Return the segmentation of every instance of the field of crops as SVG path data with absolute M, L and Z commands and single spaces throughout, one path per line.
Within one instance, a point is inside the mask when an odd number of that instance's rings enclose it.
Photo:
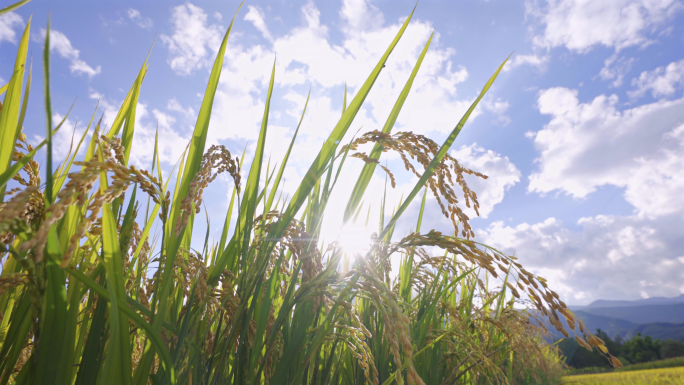
M 653 369 L 645 370 L 616 372 L 610 373 L 592 374 L 569 376 L 564 377 L 562 384 L 601 385 L 605 384 L 612 385 L 680 385 L 684 383 L 684 367 L 678 367 L 676 368 Z
M 251 159 L 231 154 L 225 146 L 206 144 L 214 100 L 233 23 L 226 31 L 215 60 L 190 143 L 171 173 L 161 173 L 156 140 L 149 172 L 128 164 L 134 141 L 136 106 L 149 66 L 145 59 L 114 121 L 102 122 L 96 110 L 82 137 L 64 160 L 54 157 L 52 135 L 62 126 L 47 118 L 45 140 L 32 146 L 23 131 L 24 116 L 36 110 L 28 107 L 33 69 L 26 60 L 32 25 L 26 24 L 9 83 L 0 89 L 6 95 L 0 108 L 0 209 L 0 385 L 9 384 L 331 384 L 458 384 L 547 382 L 560 377 L 558 352 L 539 338 L 540 328 L 529 321 L 529 314 L 513 307 L 521 292 L 531 299 L 526 303 L 562 331 L 561 317 L 578 326 L 581 345 L 598 349 L 611 359 L 603 341 L 587 331 L 543 278 L 529 272 L 513 257 L 476 242 L 463 206 L 478 208 L 477 194 L 470 190 L 463 176 L 485 177 L 462 166 L 448 152 L 460 131 L 505 64 L 499 66 L 442 145 L 412 132 L 391 132 L 430 45 L 429 39 L 381 131 L 370 131 L 349 142 L 341 143 L 387 60 L 411 20 L 412 13 L 349 104 L 346 93 L 339 98 L 344 110 L 293 195 L 283 197 L 281 182 L 299 127 L 284 158 L 271 168 L 265 147 L 271 98 L 275 82 L 275 61 L 268 89 L 260 132 Z M 397 208 L 379 203 L 380 221 L 368 235 L 367 249 L 353 250 L 342 242 L 324 242 L 319 235 L 329 199 L 340 174 L 352 160 L 366 163 L 345 206 L 345 223 L 352 227 L 365 208 L 362 199 L 382 153 L 396 152 L 419 180 Z M 202 234 L 203 243 L 193 242 L 193 226 L 202 207 L 203 192 L 221 172 L 234 184 L 228 212 L 220 215 L 223 235 L 217 241 Z M 445 216 L 454 224 L 453 235 L 421 229 L 426 194 L 434 194 Z M 50 86 L 50 24 L 46 25 L 43 58 L 45 115 L 52 116 Z M 393 237 L 395 226 L 412 202 L 421 207 L 413 233 Z M 44 165 L 33 158 L 39 150 L 46 152 Z M 381 166 L 393 183 L 392 171 Z M 393 273 L 391 260 L 401 263 Z

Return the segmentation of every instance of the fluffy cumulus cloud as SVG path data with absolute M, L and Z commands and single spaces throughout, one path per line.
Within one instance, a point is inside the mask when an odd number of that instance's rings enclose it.
M 24 26 L 23 18 L 15 12 L 9 12 L 4 14 L 0 15 L 0 42 L 7 41 L 13 43 L 17 43 L 18 39 L 18 33 L 14 30 Z
M 188 75 L 198 69 L 208 66 L 210 62 L 209 56 L 215 52 L 220 45 L 222 28 L 207 23 L 207 14 L 199 7 L 189 3 L 173 8 L 171 20 L 174 26 L 174 33 L 170 36 L 162 34 L 160 38 L 164 44 L 168 47 L 169 53 L 168 63 L 175 72 L 182 75 Z
M 673 296 L 684 292 L 684 259 L 680 255 L 684 245 L 679 231 L 684 223 L 684 203 L 680 197 L 684 187 L 684 122 L 681 117 L 684 106 L 684 98 L 668 100 L 663 99 L 631 108 L 621 108 L 616 95 L 600 95 L 586 102 L 580 102 L 578 91 L 565 88 L 551 88 L 539 92 L 538 104 L 539 112 L 550 117 L 550 121 L 541 130 L 528 133 L 540 155 L 537 161 L 537 170 L 530 175 L 529 191 L 540 193 L 560 192 L 583 199 L 601 186 L 612 185 L 623 189 L 624 198 L 634 207 L 634 211 L 625 216 L 598 216 L 579 219 L 573 231 L 553 217 L 539 223 L 508 226 L 499 221 L 480 233 L 484 241 L 515 253 L 526 266 L 549 278 L 566 295 L 577 303 L 586 303 L 599 298 L 619 298 L 630 299 L 641 296 Z M 654 92 L 654 96 L 673 95 L 678 81 L 676 63 L 647 72 L 635 80 L 636 93 Z
M 680 124 L 674 130 L 663 135 L 662 139 L 657 148 L 651 154 L 639 158 L 633 175 L 628 181 L 625 197 L 631 204 L 635 206 L 641 215 L 651 218 L 680 213 L 684 213 L 684 202 L 681 198 L 684 187 L 684 179 L 681 172 L 684 168 L 684 124 Z
M 346 27 L 349 31 L 358 30 L 370 30 L 380 28 L 384 23 L 384 16 L 377 7 L 365 0 L 349 0 L 344 1 L 340 12 L 341 17 L 346 21 Z
M 653 174 L 646 175 L 645 170 L 658 170 L 662 174 L 681 164 L 684 158 L 676 153 L 683 148 L 680 117 L 684 106 L 684 98 L 673 100 L 663 100 L 624 110 L 619 109 L 617 95 L 601 95 L 586 103 L 579 102 L 577 90 L 564 88 L 552 88 L 539 92 L 538 106 L 540 113 L 551 116 L 549 122 L 542 130 L 528 133 L 540 155 L 537 161 L 538 169 L 530 175 L 529 191 L 544 193 L 558 191 L 582 198 L 604 185 L 610 185 L 627 188 L 629 201 L 643 214 L 648 214 L 653 209 L 648 201 L 659 198 L 651 194 L 642 196 L 636 192 L 644 188 L 645 178 L 650 178 L 653 188 L 659 187 L 666 188 L 667 181 L 676 182 L 682 178 L 681 173 L 673 173 L 659 179 Z
M 93 68 L 80 58 L 80 51 L 72 46 L 70 41 L 62 32 L 52 29 L 50 32 L 50 50 L 56 52 L 61 57 L 70 61 L 70 65 L 69 67 L 72 74 L 84 74 L 91 78 L 101 72 L 101 67 L 99 66 Z M 46 30 L 41 29 L 41 35 L 44 40 L 46 35 Z
M 675 14 L 684 8 L 684 3 L 678 0 L 605 0 L 601 1 L 583 0 L 547 0 L 543 5 L 530 1 L 526 2 L 527 15 L 536 20 L 539 27 L 533 41 L 534 47 L 550 49 L 556 47 L 565 47 L 572 52 L 585 53 L 598 46 L 615 49 L 615 54 L 605 60 L 604 66 L 598 76 L 603 80 L 610 80 L 613 87 L 621 86 L 625 76 L 631 69 L 635 59 L 619 56 L 621 50 L 632 46 L 644 47 L 654 43 L 658 34 L 667 31 L 667 26 Z
M 516 255 L 527 269 L 547 278 L 549 282 L 569 303 L 586 304 L 594 300 L 603 298 L 620 299 L 632 299 L 645 296 L 673 296 L 684 292 L 684 260 L 677 252 L 683 247 L 681 236 L 675 229 L 680 229 L 684 223 L 681 215 L 653 221 L 635 216 L 624 217 L 600 216 L 579 219 L 580 231 L 571 231 L 559 220 L 551 218 L 539 223 L 508 226 L 501 222 L 495 222 L 486 229 L 478 232 L 478 240 Z
M 382 13 L 366 2 L 351 2 L 344 2 L 340 11 L 342 38 L 340 43 L 333 42 L 328 27 L 321 23 L 319 10 L 313 2 L 306 3 L 301 9 L 301 24 L 263 44 L 245 45 L 238 35 L 229 44 L 226 56 L 232 59 L 224 63 L 224 69 L 216 96 L 210 131 L 210 140 L 241 139 L 255 141 L 263 114 L 264 100 L 272 66 L 277 53 L 275 81 L 278 86 L 273 98 L 281 98 L 293 105 L 286 112 L 294 123 L 299 119 L 306 99 L 305 85 L 312 84 L 312 94 L 294 154 L 304 162 L 312 160 L 320 146 L 340 117 L 343 86 L 348 86 L 351 99 L 370 73 L 400 27 L 400 21 L 384 25 Z M 439 45 L 440 36 L 436 34 L 394 130 L 405 129 L 424 134 L 449 132 L 471 103 L 472 98 L 458 95 L 456 86 L 468 78 L 467 69 L 453 62 L 454 50 Z M 430 23 L 415 19 L 387 62 L 349 133 L 363 127 L 363 131 L 381 128 L 434 28 Z M 506 111 L 508 104 L 501 100 L 489 101 L 484 110 L 494 113 L 501 124 L 507 124 Z M 286 139 L 292 134 L 292 128 L 269 127 L 269 140 Z M 247 19 L 258 28 L 264 18 L 263 12 L 255 8 L 249 11 Z M 471 119 L 483 112 L 479 109 Z M 270 125 L 277 121 L 271 118 Z
M 350 1 L 343 3 L 340 14 L 343 39 L 339 44 L 333 43 L 328 27 L 320 23 L 320 12 L 313 2 L 306 3 L 301 9 L 302 23 L 280 36 L 272 36 L 266 27 L 267 21 L 262 9 L 250 7 L 245 19 L 251 22 L 267 40 L 268 44 L 243 45 L 239 35 L 234 36 L 228 46 L 227 58 L 216 98 L 212 123 L 215 140 L 237 137 L 253 140 L 257 135 L 265 93 L 272 65 L 277 53 L 276 82 L 279 87 L 293 87 L 310 83 L 314 86 L 314 97 L 331 97 L 330 91 L 346 83 L 352 95 L 362 84 L 398 30 L 400 22 L 386 24 L 382 15 L 376 8 L 366 2 Z M 473 99 L 457 95 L 457 85 L 468 78 L 467 69 L 453 62 L 454 49 L 440 47 L 437 33 L 397 124 L 422 133 L 449 131 Z M 208 65 L 212 57 L 213 49 L 218 46 L 223 28 L 211 22 L 201 8 L 190 3 L 173 8 L 171 21 L 174 25 L 173 34 L 161 36 L 169 50 L 169 64 L 179 74 L 186 75 Z M 357 118 L 359 123 L 370 129 L 382 124 L 417 60 L 419 54 L 434 28 L 430 23 L 416 20 L 411 25 L 388 62 L 366 103 L 367 108 Z M 334 112 L 329 117 L 327 127 L 332 128 L 340 112 Z M 497 113 L 506 102 L 501 102 L 490 111 Z M 316 127 L 314 135 L 323 135 L 326 131 Z
M 659 67 L 652 71 L 643 71 L 638 78 L 633 79 L 632 84 L 636 89 L 627 93 L 633 98 L 638 98 L 650 91 L 654 98 L 666 97 L 673 95 L 676 91 L 684 86 L 684 59 L 671 63 L 666 66 Z
M 540 22 L 542 30 L 540 34 L 534 37 L 534 45 L 549 48 L 564 46 L 571 51 L 586 52 L 595 46 L 600 45 L 618 50 L 632 46 L 642 46 L 652 43 L 651 35 L 663 28 L 664 22 L 670 19 L 674 14 L 682 9 L 682 2 L 675 0 L 608 0 L 602 1 L 580 0 L 549 0 L 542 5 L 537 2 L 527 2 L 527 14 L 535 18 Z

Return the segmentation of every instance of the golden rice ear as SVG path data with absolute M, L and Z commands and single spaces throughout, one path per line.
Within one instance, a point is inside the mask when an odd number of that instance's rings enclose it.
M 591 351 L 593 350 L 591 346 L 580 336 L 576 336 L 576 339 L 579 344 L 588 350 Z
M 614 367 L 618 368 L 622 368 L 623 366 L 619 359 L 617 357 L 610 355 L 610 360 Z

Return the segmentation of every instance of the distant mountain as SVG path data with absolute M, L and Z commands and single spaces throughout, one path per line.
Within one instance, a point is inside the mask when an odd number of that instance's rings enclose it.
M 604 331 L 611 337 L 619 334 L 624 337 L 636 328 L 643 325 L 636 324 L 625 320 L 596 315 L 582 311 L 574 311 L 575 315 L 582 319 L 586 328 L 594 334 L 598 328 Z M 548 323 L 546 323 L 546 327 L 551 334 L 553 340 L 557 340 L 565 337 Z M 572 332 L 562 316 L 561 321 L 566 329 L 572 337 Z M 579 336 L 579 327 L 576 331 Z
M 624 338 L 629 339 L 639 333 L 643 336 L 650 336 L 655 339 L 672 339 L 679 340 L 684 339 L 684 323 L 653 323 L 639 324 L 621 319 L 603 316 L 590 313 L 581 310 L 577 310 L 573 312 L 582 319 L 587 329 L 594 334 L 598 328 L 604 331 L 613 339 L 617 334 Z M 557 340 L 565 337 L 552 326 L 547 324 L 547 328 L 551 334 L 551 340 Z M 568 330 L 570 331 L 562 317 L 561 319 Z M 573 332 L 570 332 L 571 337 Z M 577 332 L 579 335 L 579 328 Z
M 684 339 L 684 294 L 674 298 L 656 297 L 631 301 L 603 300 L 597 300 L 586 306 L 570 306 L 571 310 L 584 321 L 585 326 L 593 333 L 599 328 L 612 337 L 619 335 L 624 338 L 630 338 L 640 333 L 644 336 L 650 336 L 655 339 Z M 553 339 L 563 338 L 562 334 L 558 333 L 552 326 L 547 325 Z
M 650 336 L 654 339 L 658 339 L 663 340 L 667 339 L 684 340 L 684 323 L 679 324 L 663 323 L 651 323 L 647 324 L 643 324 L 632 330 L 625 337 L 630 338 L 638 332 L 642 334 L 642 336 Z
M 684 302 L 677 304 L 661 304 L 657 305 L 653 304 L 649 305 L 614 307 L 587 307 L 577 311 L 579 312 L 590 313 L 597 316 L 602 316 L 612 318 L 620 319 L 638 324 L 659 323 L 684 323 Z
M 626 320 L 589 313 L 585 311 L 575 311 L 575 314 L 581 318 L 584 322 L 584 324 L 592 333 L 599 329 L 603 330 L 611 337 L 619 334 L 624 337 L 633 330 L 641 325 Z
M 679 304 L 684 303 L 684 294 L 680 295 L 681 296 L 671 298 L 663 297 L 655 297 L 630 301 L 622 300 L 597 300 L 585 307 L 584 306 L 576 308 L 595 308 L 618 307 L 625 307 L 649 305 L 656 305 Z

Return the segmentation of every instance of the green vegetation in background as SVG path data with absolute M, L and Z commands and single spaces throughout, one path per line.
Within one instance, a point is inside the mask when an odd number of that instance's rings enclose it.
M 598 373 L 623 372 L 641 370 L 658 369 L 680 367 L 684 367 L 684 357 L 673 358 L 665 359 L 643 363 L 633 364 L 627 365 L 619 369 L 603 367 L 588 367 L 580 369 L 572 369 L 566 370 L 565 374 L 568 375 L 593 374 Z
M 561 384 L 592 385 L 609 385 L 613 384 L 618 385 L 680 385 L 684 376 L 684 367 L 670 368 L 632 371 L 596 374 L 588 374 L 564 377 Z
M 598 329 L 595 335 L 603 340 L 611 353 L 619 358 L 623 365 L 643 363 L 677 357 L 684 357 L 684 342 L 670 339 L 663 341 L 639 334 L 631 339 L 624 340 L 618 335 L 612 339 L 602 330 Z M 609 369 L 613 367 L 608 360 L 598 352 L 581 349 L 579 345 L 574 339 L 566 338 L 558 342 L 558 346 L 566 359 L 566 364 L 573 369 L 600 368 Z

